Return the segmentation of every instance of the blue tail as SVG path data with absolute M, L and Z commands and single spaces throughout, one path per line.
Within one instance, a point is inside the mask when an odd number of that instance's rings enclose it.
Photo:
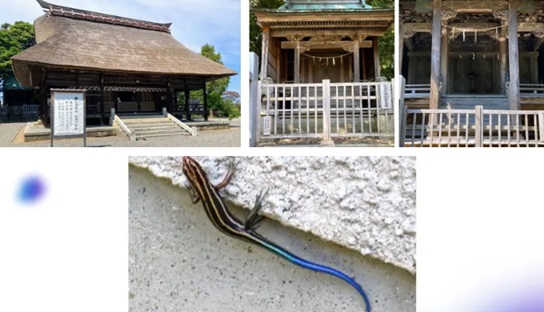
M 329 267 L 317 264 L 311 262 L 298 257 L 269 241 L 257 234 L 256 236 L 262 241 L 258 242 L 264 246 L 264 247 L 277 254 L 289 261 L 304 268 L 328 274 L 335 276 L 345 281 L 355 288 L 359 293 L 362 297 L 365 303 L 365 312 L 371 312 L 371 308 L 370 303 L 366 294 L 360 285 L 354 280 L 345 274 L 339 271 Z

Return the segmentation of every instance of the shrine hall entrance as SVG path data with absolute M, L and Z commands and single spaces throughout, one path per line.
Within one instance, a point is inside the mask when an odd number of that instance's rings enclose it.
M 507 81 L 507 67 L 506 34 L 507 28 L 500 20 L 491 13 L 483 13 L 477 14 L 464 14 L 458 13 L 456 17 L 443 25 L 445 35 L 442 39 L 442 55 L 447 57 L 442 62 L 442 66 L 446 66 L 447 71 L 442 70 L 442 75 L 446 78 L 444 94 L 449 95 L 495 95 L 504 94 L 504 86 L 500 87 Z M 504 50 L 501 52 L 501 45 Z M 443 63 L 447 59 L 447 64 Z

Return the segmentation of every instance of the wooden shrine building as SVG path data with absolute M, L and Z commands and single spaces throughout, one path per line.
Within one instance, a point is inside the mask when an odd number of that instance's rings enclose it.
M 484 109 L 515 110 L 525 109 L 534 110 L 543 108 L 544 72 L 544 1 L 524 0 L 478 0 L 464 1 L 442 0 L 400 0 L 400 55 L 401 73 L 406 80 L 406 96 L 405 103 L 412 108 L 432 109 L 445 108 L 472 108 L 476 105 L 482 105 Z
M 185 103 L 189 103 L 190 91 L 205 89 L 206 82 L 237 74 L 226 67 L 190 50 L 173 38 L 170 33 L 170 24 L 162 24 L 59 6 L 38 0 L 45 13 L 35 21 L 36 45 L 12 57 L 13 70 L 18 81 L 24 86 L 32 87 L 41 91 L 40 118 L 48 125 L 50 88 L 87 89 L 87 121 L 105 123 L 113 107 L 117 113 L 142 113 L 161 112 L 164 107 L 173 114 L 179 110 L 176 93 L 185 92 Z M 206 98 L 204 104 L 204 116 L 207 120 Z
M 261 64 L 261 79 L 268 78 L 278 83 L 316 83 L 328 78 L 332 82 L 348 82 L 375 81 L 380 75 L 380 66 L 378 50 L 378 40 L 394 23 L 394 10 L 373 9 L 362 0 L 286 0 L 285 4 L 277 9 L 256 9 L 252 10 L 263 33 Z

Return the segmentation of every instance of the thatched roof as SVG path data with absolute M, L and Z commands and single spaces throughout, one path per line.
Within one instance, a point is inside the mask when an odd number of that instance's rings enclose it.
M 93 20 L 77 17 L 71 18 L 66 15 L 60 16 L 51 10 L 35 21 L 36 45 L 18 54 L 12 58 L 12 65 L 17 79 L 24 85 L 31 86 L 30 66 L 35 65 L 42 67 L 71 69 L 87 71 L 144 74 L 151 74 L 183 76 L 198 76 L 218 78 L 237 74 L 226 67 L 190 50 L 174 39 L 168 32 L 157 30 L 152 30 L 135 27 L 117 25 L 109 23 L 102 18 L 97 21 L 96 14 L 89 12 Z M 137 20 L 123 19 L 129 22 L 133 21 L 142 22 Z

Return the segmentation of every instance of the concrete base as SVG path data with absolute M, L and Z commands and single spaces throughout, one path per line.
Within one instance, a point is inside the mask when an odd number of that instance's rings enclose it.
M 335 145 L 334 141 L 332 140 L 324 140 L 320 142 L 320 146 L 325 147 L 334 147 Z
M 190 127 L 196 127 L 198 131 L 217 130 L 230 129 L 230 121 L 219 120 L 219 121 L 210 120 L 208 121 L 182 121 Z
M 146 170 L 129 166 L 129 311 L 222 311 L 237 312 L 241 311 L 286 312 L 311 311 L 317 312 L 344 311 L 364 311 L 364 302 L 358 293 L 347 283 L 335 277 L 301 268 L 257 246 L 227 236 L 217 230 L 208 219 L 200 203 L 193 204 L 188 190 L 172 185 L 168 180 L 157 178 Z M 370 299 L 373 312 L 397 311 L 410 312 L 415 311 L 416 278 L 404 270 L 320 239 L 310 234 L 283 226 L 277 222 L 267 219 L 258 230 L 259 233 L 303 258 L 338 269 L 355 278 L 363 287 Z M 246 211 L 231 206 L 232 212 L 243 217 Z
M 31 142 L 47 140 L 51 140 L 51 130 L 48 128 L 44 128 L 44 126 L 40 124 L 36 125 L 32 124 L 28 124 L 24 130 L 24 142 Z M 98 126 L 96 127 L 87 127 L 87 137 L 96 137 L 115 136 L 118 134 L 118 130 L 116 127 L 108 126 Z

